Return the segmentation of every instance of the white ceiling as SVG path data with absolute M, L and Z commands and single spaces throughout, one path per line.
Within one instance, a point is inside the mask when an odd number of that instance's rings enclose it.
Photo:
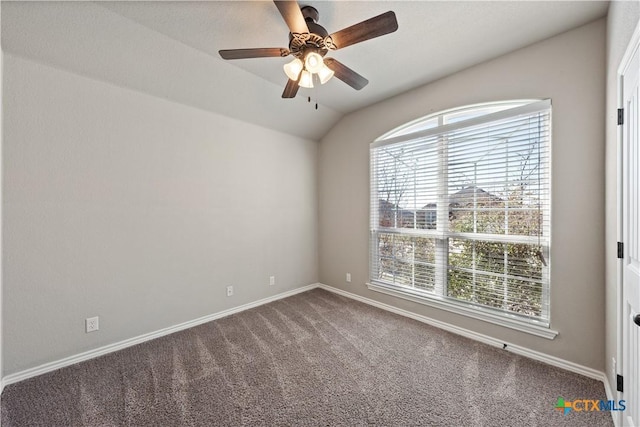
M 280 98 L 286 79 L 281 66 L 291 58 L 269 58 L 223 61 L 217 50 L 252 47 L 288 47 L 288 29 L 271 1 L 137 2 L 91 2 L 2 3 L 2 44 L 3 50 L 136 90 L 311 139 L 320 139 L 343 115 L 477 64 L 605 16 L 609 2 L 591 1 L 322 1 L 301 1 L 300 5 L 312 5 L 320 12 L 319 23 L 331 33 L 389 10 L 396 12 L 399 28 L 397 32 L 328 54 L 368 78 L 370 84 L 358 92 L 335 78 L 317 89 L 301 89 L 295 101 Z M 305 101 L 310 94 L 321 106 L 316 110 Z

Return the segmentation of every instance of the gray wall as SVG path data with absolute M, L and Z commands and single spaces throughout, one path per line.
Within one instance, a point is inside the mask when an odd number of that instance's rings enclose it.
M 606 373 L 610 381 L 611 389 L 615 390 L 616 379 L 613 372 L 612 359 L 617 357 L 616 353 L 617 345 L 617 319 L 618 311 L 617 288 L 617 274 L 618 264 L 616 250 L 618 219 L 617 210 L 619 202 L 617 195 L 617 179 L 618 173 L 617 164 L 618 127 L 616 123 L 616 117 L 618 105 L 618 78 L 617 73 L 620 62 L 640 17 L 640 2 L 613 1 L 610 5 L 607 24 L 607 71 L 606 94 L 606 235 L 606 343 Z M 622 373 L 618 368 L 618 373 Z
M 11 54 L 5 54 L 3 76 L 3 262 L 4 376 L 25 369 L 317 282 L 317 143 L 82 76 Z M 100 315 L 100 332 L 84 333 L 84 318 Z M 224 287 L 233 283 L 236 295 L 227 299 Z M 269 275 L 276 275 L 276 286 L 269 286 Z
M 604 370 L 604 183 L 605 19 L 595 22 L 477 66 L 349 115 L 336 125 L 321 142 L 319 151 L 320 263 L 320 281 L 325 284 L 529 348 L 598 370 Z M 551 98 L 553 103 L 552 178 L 552 291 L 551 326 L 560 332 L 554 340 L 548 340 L 370 291 L 365 286 L 368 276 L 369 150 L 369 144 L 377 137 L 401 124 L 433 112 L 474 103 L 520 98 Z M 352 273 L 353 283 L 345 283 L 345 272 Z

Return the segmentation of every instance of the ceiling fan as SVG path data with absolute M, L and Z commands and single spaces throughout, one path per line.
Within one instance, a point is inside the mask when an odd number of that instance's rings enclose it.
M 299 87 L 312 88 L 314 79 L 324 85 L 333 75 L 358 91 L 368 84 L 368 80 L 334 58 L 324 58 L 329 51 L 339 49 L 396 31 L 398 27 L 395 13 L 390 11 L 330 34 L 317 23 L 319 16 L 318 10 L 310 6 L 300 7 L 296 1 L 281 1 L 273 0 L 290 31 L 288 48 L 257 48 L 220 50 L 219 55 L 226 60 L 266 57 L 279 57 L 294 56 L 293 61 L 284 65 L 284 71 L 288 78 L 282 97 L 287 98 L 296 97 Z

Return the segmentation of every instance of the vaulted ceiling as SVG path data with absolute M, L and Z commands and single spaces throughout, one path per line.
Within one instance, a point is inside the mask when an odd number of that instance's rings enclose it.
M 310 139 L 319 139 L 346 114 L 477 64 L 568 30 L 606 15 L 609 2 L 585 1 L 301 1 L 301 4 L 314 6 L 320 13 L 319 23 L 331 33 L 389 10 L 396 12 L 399 30 L 329 54 L 366 77 L 371 83 L 358 92 L 337 79 L 312 89 L 301 89 L 295 99 L 282 99 L 281 94 L 287 79 L 281 67 L 291 58 L 269 58 L 223 61 L 217 50 L 252 47 L 288 47 L 288 29 L 272 1 L 221 1 L 65 2 L 2 2 L 2 49 L 6 51 L 92 78 Z

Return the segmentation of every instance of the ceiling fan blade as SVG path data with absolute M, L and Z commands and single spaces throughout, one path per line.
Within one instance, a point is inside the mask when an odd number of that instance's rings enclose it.
M 398 25 L 394 11 L 390 11 L 374 17 L 331 34 L 332 39 L 337 50 L 351 45 L 396 31 L 398 29 Z
M 354 71 L 333 58 L 325 58 L 324 61 L 325 65 L 334 72 L 336 77 L 355 89 L 360 90 L 368 84 L 368 80 Z
M 283 48 L 251 48 L 247 49 L 240 49 L 220 50 L 219 53 L 222 58 L 226 60 L 241 59 L 249 58 L 272 57 L 284 57 L 289 55 L 290 53 L 289 49 Z
M 305 20 L 300 9 L 300 7 L 296 1 L 281 1 L 273 0 L 280 13 L 284 19 L 291 33 L 308 33 L 309 31 Z
M 289 79 L 282 94 L 282 98 L 294 98 L 296 95 L 298 91 L 299 87 L 298 82 L 293 80 Z

